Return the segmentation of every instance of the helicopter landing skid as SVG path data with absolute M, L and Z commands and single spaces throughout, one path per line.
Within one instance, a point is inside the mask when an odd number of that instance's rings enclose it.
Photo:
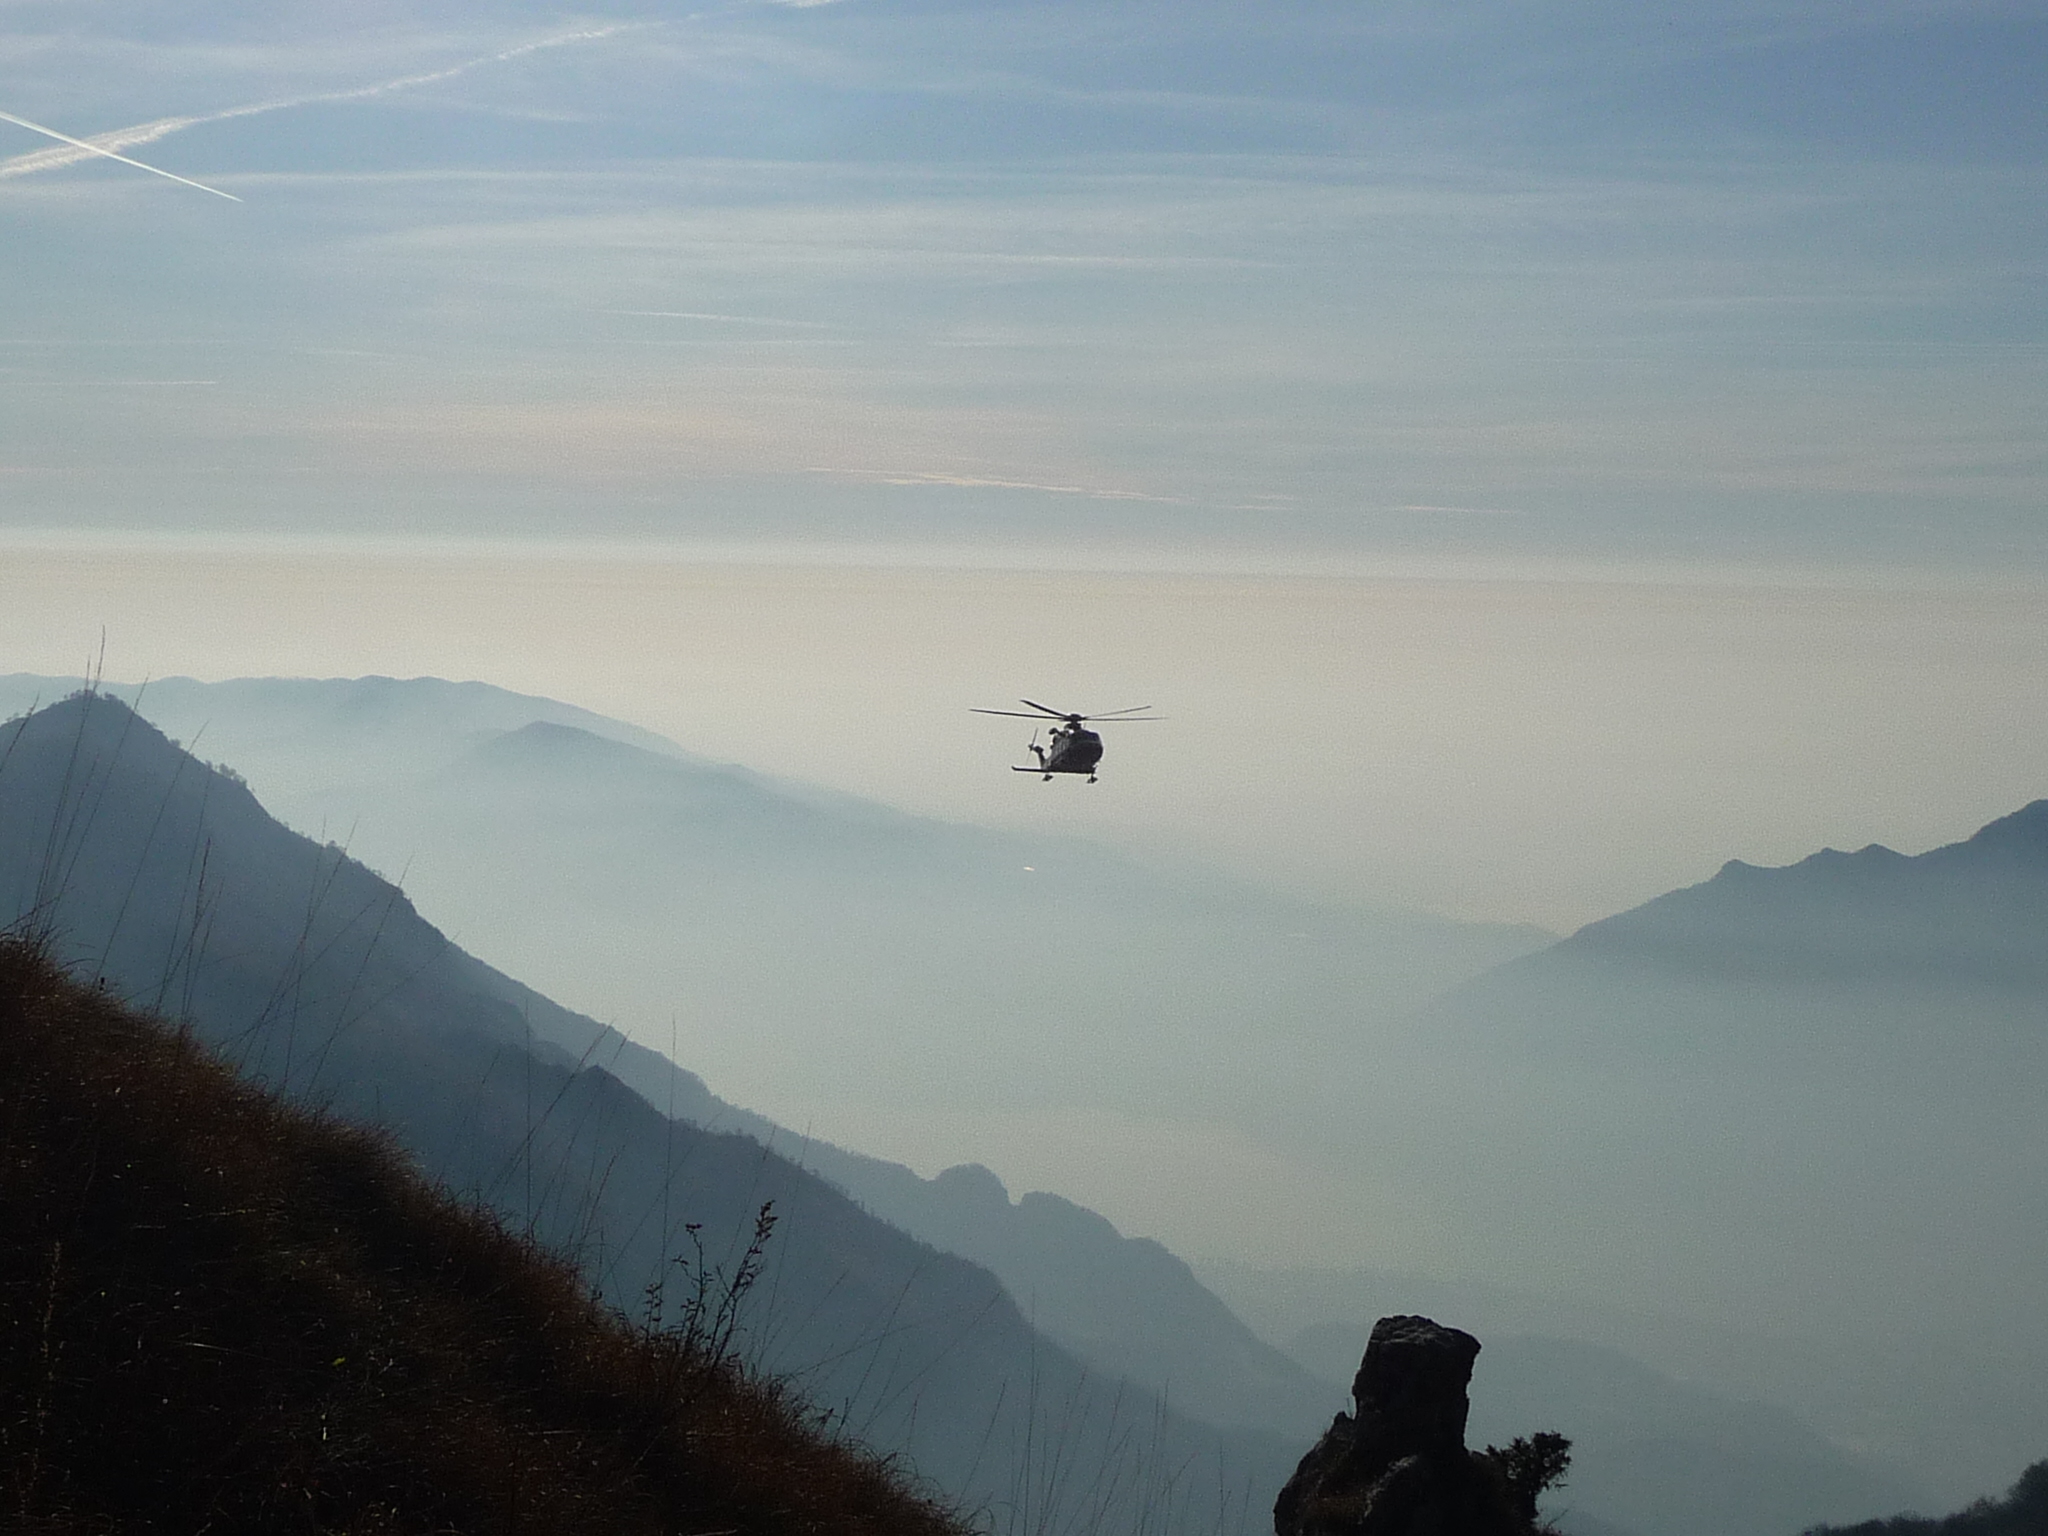
M 1016 772 L 1041 775 L 1042 779 L 1049 782 L 1057 773 L 1065 773 L 1070 774 L 1075 771 L 1063 769 L 1048 771 L 1036 766 L 1018 766 L 1012 765 L 1011 771 Z M 1091 784 L 1097 782 L 1097 775 L 1091 771 L 1087 776 L 1087 782 Z

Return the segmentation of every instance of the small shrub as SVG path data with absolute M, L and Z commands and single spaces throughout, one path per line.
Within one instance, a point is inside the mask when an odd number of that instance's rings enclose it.
M 1544 1492 L 1564 1484 L 1571 1462 L 1571 1442 L 1566 1436 L 1546 1430 L 1529 1437 L 1517 1437 L 1505 1448 L 1489 1446 L 1479 1454 L 1500 1472 L 1519 1515 L 1533 1526 L 1538 1522 L 1538 1500 Z

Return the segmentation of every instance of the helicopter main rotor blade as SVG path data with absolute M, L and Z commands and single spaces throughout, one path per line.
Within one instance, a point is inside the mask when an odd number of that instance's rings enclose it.
M 1027 719 L 1049 719 L 1062 722 L 1073 723 L 1101 720 L 1119 723 L 1132 723 L 1133 718 L 1154 707 L 1148 704 L 1095 715 L 1084 715 L 1068 712 L 1057 711 L 1029 699 L 1019 700 L 1038 713 L 1030 714 L 1023 712 L 972 707 L 971 712 Z M 1147 719 L 1162 719 L 1166 717 L 1142 716 Z

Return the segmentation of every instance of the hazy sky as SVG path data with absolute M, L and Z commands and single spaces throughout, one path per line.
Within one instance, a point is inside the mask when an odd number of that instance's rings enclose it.
M 2048 17 L 2027 3 L 1398 4 L 924 0 L 710 6 L 95 4 L 0 0 L 0 110 L 232 193 L 236 204 L 0 122 L 0 612 L 8 669 L 74 670 L 104 622 L 112 674 L 421 671 L 539 689 L 665 730 L 700 749 L 977 820 L 1042 816 L 1361 897 L 1567 926 L 1742 857 L 1791 859 L 1822 842 L 1940 842 L 2038 792 L 2048 457 Z M 1002 767 L 1022 742 L 963 710 L 1022 694 L 1093 709 L 1154 701 L 1173 722 L 1120 735 L 1096 798 L 1026 801 Z M 545 541 L 556 554 L 500 558 L 474 541 Z M 364 540 L 438 539 L 433 558 Z
M 108 631 L 107 676 L 447 674 L 571 700 L 661 731 L 697 750 L 961 820 L 1075 831 L 1170 856 L 1193 857 L 1342 898 L 1567 928 L 1710 875 L 1730 856 L 1769 864 L 1878 840 L 1912 853 L 1955 838 L 2047 791 L 2048 592 L 2036 582 L 1773 583 L 1754 572 L 1479 574 L 1412 569 L 1319 576 L 1013 571 L 813 564 L 661 559 L 643 550 L 321 550 L 17 539 L 0 575 L 0 650 L 12 670 L 78 674 Z M 1030 724 L 967 714 L 1023 695 L 1086 709 L 1159 703 L 1162 721 L 1112 729 L 1101 784 L 1013 776 Z

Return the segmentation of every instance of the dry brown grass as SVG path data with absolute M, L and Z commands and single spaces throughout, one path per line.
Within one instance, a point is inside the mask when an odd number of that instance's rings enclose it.
M 376 1134 L 309 1115 L 250 1086 L 179 1034 L 70 981 L 28 946 L 0 939 L 0 1528 L 25 1532 L 590 1533 L 891 1533 L 960 1536 L 965 1524 L 928 1500 L 888 1461 L 820 1436 L 802 1402 L 678 1337 L 638 1327 L 590 1299 L 572 1266 L 428 1185 Z

